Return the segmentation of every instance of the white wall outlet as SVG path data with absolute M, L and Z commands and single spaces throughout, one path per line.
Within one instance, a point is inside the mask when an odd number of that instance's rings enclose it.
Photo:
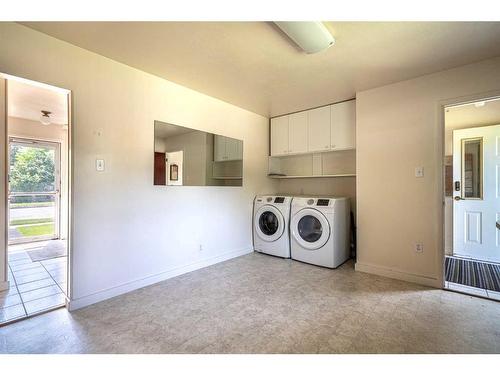
M 424 252 L 423 251 L 423 244 L 421 243 L 416 243 L 415 246 L 415 252 L 420 253 Z
M 105 163 L 104 159 L 96 159 L 96 171 L 103 172 L 105 169 Z
M 416 167 L 415 170 L 415 177 L 420 178 L 424 177 L 424 167 L 422 166 L 418 167 Z

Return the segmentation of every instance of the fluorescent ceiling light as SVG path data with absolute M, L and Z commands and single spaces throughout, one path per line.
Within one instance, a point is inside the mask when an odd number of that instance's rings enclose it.
M 475 107 L 482 107 L 487 103 L 484 101 L 480 101 L 482 102 L 478 102 L 474 103 Z
M 274 22 L 286 35 L 308 54 L 319 52 L 328 48 L 335 43 L 335 40 L 328 30 L 322 22 Z

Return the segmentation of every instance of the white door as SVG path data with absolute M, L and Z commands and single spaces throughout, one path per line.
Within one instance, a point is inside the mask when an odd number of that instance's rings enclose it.
M 214 137 L 214 161 L 221 161 L 225 160 L 226 152 L 226 139 L 224 136 L 216 135 Z
M 289 115 L 289 148 L 288 146 L 289 153 L 304 153 L 308 151 L 308 115 L 307 111 Z
M 346 149 L 351 149 L 355 148 L 355 117 L 356 107 L 355 100 L 352 100 L 336 104 L 331 106 L 331 147 L 333 150 Z
M 288 154 L 289 146 L 289 116 L 284 116 L 271 119 L 271 155 L 274 156 L 284 155 Z
M 183 151 L 177 151 L 175 152 L 170 152 L 166 153 L 167 181 L 168 186 L 183 186 Z
M 500 125 L 490 126 L 457 130 L 453 131 L 453 177 L 454 181 L 453 226 L 453 254 L 480 260 L 500 262 L 500 229 L 496 226 L 500 224 Z
M 326 106 L 308 111 L 308 150 L 309 152 L 330 150 L 330 147 L 331 115 L 331 111 L 330 106 Z

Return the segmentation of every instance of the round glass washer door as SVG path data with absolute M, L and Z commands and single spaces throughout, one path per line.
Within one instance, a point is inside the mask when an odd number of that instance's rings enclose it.
M 256 232 L 261 239 L 268 242 L 272 242 L 278 240 L 282 235 L 284 231 L 284 220 L 283 216 L 279 210 L 275 207 L 270 205 L 264 205 L 258 209 L 255 215 L 254 220 L 254 224 Z
M 309 250 L 317 250 L 326 244 L 330 236 L 330 226 L 325 216 L 320 212 L 314 209 L 306 208 L 296 213 L 293 217 L 291 223 L 291 229 L 293 238 L 295 239 L 302 248 Z

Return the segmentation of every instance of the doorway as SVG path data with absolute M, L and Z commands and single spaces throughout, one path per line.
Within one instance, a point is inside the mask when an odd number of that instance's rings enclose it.
M 492 299 L 500 300 L 500 98 L 486 98 L 482 100 L 445 107 L 445 276 L 445 288 Z
M 8 146 L 9 162 L 8 196 L 9 208 L 9 228 L 8 241 L 9 245 L 56 239 L 60 238 L 60 170 L 61 166 L 60 159 L 60 143 L 42 141 L 34 139 L 20 139 L 10 137 Z
M 5 82 L 6 101 L 5 105 L 6 117 L 6 219 L 6 272 L 9 289 L 0 291 L 0 325 L 22 319 L 65 306 L 69 296 L 69 196 L 69 148 L 70 138 L 69 134 L 70 118 L 69 113 L 70 91 L 27 80 L 6 76 Z

